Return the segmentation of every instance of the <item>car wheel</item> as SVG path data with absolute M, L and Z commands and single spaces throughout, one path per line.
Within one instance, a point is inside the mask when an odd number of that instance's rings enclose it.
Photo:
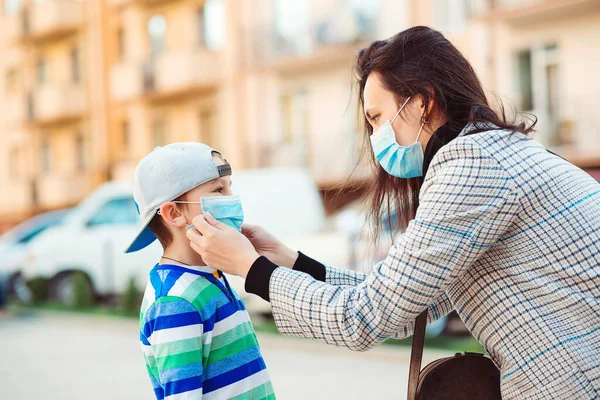
M 20 272 L 16 272 L 10 277 L 8 281 L 8 292 L 9 296 L 13 296 L 18 300 L 22 302 L 27 303 L 31 302 L 33 297 L 32 292 L 23 276 Z
M 64 273 L 54 278 L 51 284 L 50 291 L 51 298 L 63 306 L 72 307 L 76 305 L 77 301 L 82 301 L 87 304 L 91 304 L 93 301 L 93 290 L 89 279 L 83 279 L 78 283 L 86 286 L 80 292 L 79 296 L 85 296 L 90 297 L 85 299 L 77 298 L 77 285 L 76 272 L 70 272 L 68 273 Z

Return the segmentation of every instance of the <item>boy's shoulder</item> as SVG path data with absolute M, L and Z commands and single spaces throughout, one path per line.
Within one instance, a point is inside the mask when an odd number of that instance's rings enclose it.
M 210 315 L 218 305 L 220 298 L 225 296 L 216 284 L 213 283 L 203 275 L 181 268 L 172 267 L 167 267 L 155 268 L 150 272 L 148 282 L 142 304 L 142 314 L 146 314 L 150 308 L 172 308 L 177 305 L 166 306 L 167 303 L 189 303 L 198 313 Z

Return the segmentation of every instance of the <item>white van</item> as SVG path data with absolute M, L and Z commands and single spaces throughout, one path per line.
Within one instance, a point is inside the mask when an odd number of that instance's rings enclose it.
M 51 296 L 65 304 L 71 304 L 74 298 L 73 272 L 83 271 L 88 278 L 90 286 L 97 295 L 104 296 L 123 292 L 130 278 L 134 278 L 140 290 L 145 287 L 149 270 L 159 259 L 163 249 L 157 241 L 147 248 L 135 253 L 125 254 L 124 251 L 139 227 L 140 220 L 135 210 L 130 182 L 110 182 L 100 187 L 72 211 L 59 226 L 54 227 L 41 234 L 31 243 L 23 271 L 26 278 L 41 276 L 50 280 Z M 324 232 L 325 220 L 324 208 L 315 183 L 307 170 L 290 168 L 240 171 L 232 175 L 233 191 L 241 196 L 245 214 L 245 221 L 261 225 L 288 244 L 328 264 L 343 267 L 348 263 L 351 243 L 347 234 Z M 246 303 L 249 311 L 266 312 L 271 309 L 268 304 L 257 297 L 247 295 L 243 290 L 243 280 L 230 276 L 231 284 Z

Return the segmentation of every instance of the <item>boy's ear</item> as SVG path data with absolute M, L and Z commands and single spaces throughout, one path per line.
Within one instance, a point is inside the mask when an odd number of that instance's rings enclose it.
M 166 224 L 170 226 L 177 227 L 182 227 L 186 226 L 186 219 L 178 208 L 176 203 L 170 202 L 166 202 L 161 205 L 159 209 L 161 217 Z

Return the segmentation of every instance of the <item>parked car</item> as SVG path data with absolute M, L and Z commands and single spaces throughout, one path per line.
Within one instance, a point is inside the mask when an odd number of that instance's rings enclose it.
M 133 200 L 131 184 L 124 182 L 111 182 L 103 185 L 78 205 L 64 220 L 62 224 L 44 232 L 31 244 L 24 271 L 27 278 L 42 277 L 49 280 L 49 293 L 51 297 L 63 304 L 73 304 L 75 297 L 75 273 L 80 271 L 85 274 L 89 288 L 88 292 L 101 297 L 123 292 L 130 278 L 134 278 L 140 289 L 152 264 L 157 261 L 161 253 L 160 245 L 156 242 L 142 253 L 124 254 L 124 249 L 136 232 L 140 224 Z
M 7 289 L 8 295 L 13 295 L 24 302 L 29 300 L 30 294 L 22 275 L 22 269 L 25 263 L 26 256 L 28 247 L 32 240 L 47 229 L 61 223 L 70 210 L 64 209 L 45 213 L 38 215 L 27 220 L 18 225 L 7 232 L 0 237 L 0 275 L 7 276 Z
M 62 224 L 44 233 L 32 243 L 24 271 L 26 277 L 41 276 L 50 281 L 50 295 L 61 303 L 70 304 L 74 301 L 74 273 L 78 271 L 84 272 L 90 289 L 97 296 L 102 297 L 123 292 L 130 278 L 134 278 L 139 289 L 144 288 L 149 270 L 158 260 L 163 250 L 157 241 L 147 248 L 135 253 L 125 254 L 124 250 L 138 229 L 140 221 L 135 209 L 130 183 L 112 182 L 100 187 L 72 211 Z M 308 172 L 302 169 L 267 169 L 259 170 L 236 171 L 232 178 L 234 192 L 241 195 L 246 222 L 260 224 L 290 245 L 333 265 L 347 266 L 351 243 L 345 235 L 325 231 L 325 214 L 323 205 L 315 183 Z M 257 297 L 244 293 L 242 280 L 235 277 L 229 277 L 232 286 L 246 303 L 249 312 L 270 312 L 270 305 Z

